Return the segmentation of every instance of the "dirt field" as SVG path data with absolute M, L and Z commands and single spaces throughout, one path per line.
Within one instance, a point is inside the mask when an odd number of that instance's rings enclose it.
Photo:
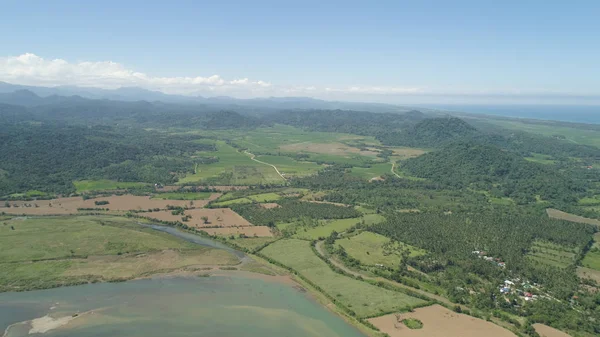
M 76 214 L 78 208 L 107 208 L 110 210 L 118 210 L 122 211 L 155 208 L 165 209 L 167 205 L 182 206 L 189 205 L 189 201 L 169 200 L 156 200 L 152 199 L 148 196 L 142 196 L 124 195 L 122 196 L 115 196 L 84 200 L 80 197 L 61 198 L 49 200 L 27 201 L 19 201 L 11 202 L 12 208 L 0 208 L 3 211 L 9 214 L 48 215 Z M 108 205 L 95 205 L 95 201 L 109 201 Z M 205 205 L 208 201 L 199 200 L 197 207 Z
M 203 230 L 212 235 L 219 235 L 226 236 L 233 235 L 237 236 L 240 234 L 244 234 L 249 237 L 254 237 L 255 235 L 258 237 L 272 237 L 273 235 L 270 230 L 268 226 L 253 226 L 249 227 L 239 227 L 217 228 L 203 228 Z
M 186 210 L 183 215 L 173 215 L 170 211 L 166 211 L 142 213 L 140 215 L 150 218 L 166 221 L 182 221 L 182 217 L 185 215 L 190 215 L 191 217 L 188 222 L 183 222 L 189 226 L 192 226 L 200 228 L 207 227 L 243 227 L 254 226 L 231 209 L 225 208 L 220 209 L 194 209 Z M 208 223 L 205 223 L 202 217 L 207 217 Z
M 552 218 L 564 220 L 573 222 L 590 224 L 593 225 L 600 226 L 600 220 L 587 218 L 580 216 L 567 213 L 559 210 L 548 208 L 546 211 L 549 217 Z
M 207 186 L 208 188 L 217 190 L 218 191 L 224 192 L 228 191 L 243 190 L 248 188 L 248 186 Z M 162 192 L 171 192 L 176 191 L 180 189 L 187 190 L 192 188 L 192 186 L 182 186 L 184 187 L 177 185 L 169 185 L 155 190 Z
M 260 206 L 266 209 L 269 209 L 276 208 L 280 207 L 280 205 L 276 203 L 261 203 Z
M 392 337 L 409 337 L 413 336 L 420 337 L 479 337 L 483 336 L 492 337 L 515 337 L 513 333 L 492 323 L 466 315 L 456 313 L 439 305 L 432 305 L 432 306 L 416 309 L 415 312 L 398 314 L 399 320 L 396 314 L 392 314 L 374 318 L 368 320 L 383 332 L 388 334 Z M 423 324 L 423 328 L 419 329 L 410 329 L 400 322 L 402 319 L 411 318 L 419 319 Z
M 279 147 L 283 150 L 294 152 L 302 152 L 300 151 L 308 152 L 324 154 L 337 155 L 355 155 L 357 154 L 367 156 L 376 156 L 379 152 L 371 151 L 363 151 L 357 148 L 351 147 L 347 145 L 340 143 L 318 143 L 305 142 L 299 143 L 286 145 Z
M 600 282 L 600 271 L 584 267 L 577 267 L 577 275 L 582 278 L 590 278 L 596 281 L 596 282 Z
M 426 151 L 417 148 L 399 147 L 390 147 L 392 148 L 388 148 L 393 152 L 394 156 L 398 156 L 402 158 L 400 159 L 405 159 L 417 157 L 425 153 Z
M 542 337 L 569 337 L 571 336 L 561 331 L 545 325 L 535 323 L 537 324 L 533 324 L 533 326 L 537 333 Z
M 156 208 L 165 209 L 167 205 L 178 206 L 190 206 L 190 201 L 182 200 L 167 200 L 153 199 L 149 196 L 122 195 L 118 196 L 104 197 L 85 200 L 81 197 L 75 197 L 61 198 L 49 200 L 23 201 L 14 201 L 10 202 L 11 208 L 6 208 L 2 202 L 0 211 L 10 214 L 43 215 L 61 215 L 76 214 L 78 208 L 106 208 L 112 211 L 145 210 L 151 208 Z M 203 207 L 211 200 L 217 198 L 221 194 L 215 193 L 207 200 L 193 200 L 193 207 Z M 108 205 L 96 205 L 95 201 L 109 201 Z

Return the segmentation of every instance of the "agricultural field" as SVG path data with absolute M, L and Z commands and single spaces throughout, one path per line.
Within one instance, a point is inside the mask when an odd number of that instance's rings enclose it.
M 293 237 L 298 239 L 311 240 L 327 237 L 334 231 L 340 233 L 349 229 L 358 223 L 364 222 L 366 224 L 374 224 L 385 220 L 383 217 L 377 214 L 369 214 L 359 218 L 354 218 L 330 220 L 323 220 L 319 221 L 319 226 L 309 228 L 302 226 L 296 228 L 296 233 Z
M 456 313 L 439 305 L 430 306 L 416 309 L 412 312 L 397 314 L 391 314 L 379 317 L 369 319 L 369 322 L 391 337 L 479 337 L 483 336 L 490 337 L 515 337 L 516 335 L 509 331 L 488 321 L 463 314 Z M 416 329 L 411 329 L 407 325 L 401 321 L 411 319 L 422 321 L 422 328 Z
M 299 161 L 287 156 L 263 155 L 258 155 L 255 159 L 259 160 L 266 163 L 276 166 L 283 175 L 287 177 L 300 177 L 315 174 L 325 166 L 309 161 Z
M 151 199 L 172 200 L 197 200 L 214 199 L 213 193 L 209 192 L 167 192 L 165 193 L 161 193 L 153 195 Z M 219 194 L 215 194 L 215 196 L 219 196 Z
M 569 337 L 571 336 L 561 331 L 546 325 L 537 323 L 532 325 L 537 333 L 538 333 L 540 337 Z
M 375 233 L 364 231 L 357 235 L 340 239 L 335 242 L 336 247 L 340 246 L 344 248 L 348 255 L 358 260 L 365 265 L 372 265 L 381 264 L 387 267 L 396 268 L 402 259 L 401 252 L 407 248 L 410 252 L 410 257 L 425 255 L 427 251 L 412 246 L 400 243 L 392 243 L 390 239 Z
M 282 197 L 276 193 L 264 193 L 260 194 L 250 195 L 245 197 L 233 199 L 230 199 L 223 201 L 218 202 L 213 204 L 214 206 L 219 207 L 225 207 L 234 204 L 240 204 L 256 202 L 261 203 L 269 202 L 278 200 Z
M 388 174 L 391 174 L 392 164 L 390 163 L 379 163 L 371 165 L 372 166 L 368 168 L 360 167 L 353 167 L 351 170 L 351 175 L 359 177 L 367 180 L 378 177 Z
M 598 271 L 600 271 L 600 233 L 596 233 L 594 236 L 594 243 L 590 250 L 586 254 L 581 263 L 582 266 L 588 268 Z
M 544 164 L 552 164 L 556 163 L 556 161 L 551 159 L 552 157 L 548 155 L 545 155 L 537 153 L 533 153 L 531 157 L 525 157 L 523 158 L 529 161 Z
M 516 120 L 508 120 L 490 119 L 485 121 L 505 128 L 522 131 L 551 137 L 559 135 L 564 136 L 566 141 L 577 144 L 589 145 L 593 146 L 600 147 L 600 136 L 598 132 L 594 130 L 588 130 L 580 128 L 574 128 L 566 126 L 552 125 L 547 125 L 535 123 L 526 123 Z
M 205 227 L 200 229 L 206 232 L 210 235 L 222 236 L 226 236 L 231 237 L 231 236 L 243 238 L 244 237 L 252 238 L 255 237 L 274 237 L 269 227 L 265 226 L 231 226 L 229 227 L 218 228 L 210 227 Z
M 182 184 L 205 181 L 210 182 L 215 182 L 226 185 L 252 185 L 274 183 L 280 183 L 284 181 L 271 166 L 263 164 L 253 161 L 249 155 L 241 152 L 223 141 L 216 141 L 217 152 L 204 153 L 204 155 L 217 156 L 220 160 L 215 163 L 197 165 L 194 173 L 180 179 L 178 183 Z M 199 155 L 203 155 L 202 151 Z
M 95 191 L 117 190 L 124 189 L 140 187 L 143 187 L 148 185 L 147 183 L 137 182 L 120 182 L 109 180 L 82 180 L 80 181 L 74 181 L 73 183 L 75 186 L 77 193 L 81 193 Z
M 272 242 L 277 239 L 269 237 L 260 237 L 258 238 L 251 237 L 247 238 L 235 238 L 232 240 L 230 240 L 231 243 L 237 246 L 245 248 L 251 250 L 253 250 L 266 244 Z
M 561 268 L 565 268 L 574 263 L 577 252 L 577 250 L 575 249 L 559 245 L 549 242 L 537 240 L 533 243 L 531 248 L 527 255 L 527 257 L 540 263 Z
M 370 150 L 362 150 L 356 147 L 352 147 L 340 142 L 324 143 L 320 143 L 312 141 L 305 141 L 307 142 L 285 145 L 280 147 L 283 151 L 295 153 L 312 153 L 345 157 L 352 157 L 357 156 L 371 157 L 375 158 L 379 152 Z
M 191 227 L 202 228 L 207 228 L 212 227 L 216 228 L 239 227 L 247 227 L 252 226 L 252 224 L 229 208 L 221 208 L 213 209 L 197 208 L 184 210 L 183 214 L 173 214 L 173 211 L 169 210 L 154 212 L 150 212 L 140 213 L 140 215 L 150 219 L 154 219 L 169 222 L 181 222 Z M 188 221 L 183 221 L 182 217 L 187 217 Z
M 0 210 L 8 214 L 29 215 L 62 215 L 77 214 L 79 209 L 107 209 L 111 211 L 145 210 L 158 208 L 165 209 L 168 205 L 184 207 L 189 206 L 192 201 L 197 207 L 201 207 L 207 204 L 208 200 L 189 201 L 181 200 L 163 200 L 153 199 L 149 196 L 122 195 L 118 196 L 103 197 L 91 199 L 85 199 L 81 197 L 74 197 L 60 198 L 48 200 L 22 201 L 13 201 L 9 202 L 10 207 L 0 203 Z
M 393 311 L 400 311 L 412 306 L 424 305 L 424 301 L 402 293 L 381 288 L 362 281 L 338 274 L 331 270 L 329 266 L 314 254 L 308 242 L 300 240 L 290 239 L 288 240 L 280 240 L 264 248 L 261 252 L 270 258 L 292 268 L 321 288 L 328 294 L 335 298 L 347 308 L 353 311 L 360 317 L 371 317 Z
M 0 244 L 3 248 L 0 255 L 0 291 L 43 288 L 56 285 L 74 284 L 84 282 L 128 278 L 176 269 L 194 265 L 224 265 L 237 263 L 237 259 L 231 254 L 222 250 L 215 250 L 192 244 L 165 233 L 158 232 L 138 225 L 136 220 L 105 216 L 76 216 L 74 217 L 46 217 L 5 220 L 0 225 Z
M 567 213 L 559 210 L 548 208 L 546 211 L 549 217 L 552 218 L 569 221 L 573 222 L 584 223 L 593 225 L 600 226 L 600 220 L 587 218 L 580 216 Z

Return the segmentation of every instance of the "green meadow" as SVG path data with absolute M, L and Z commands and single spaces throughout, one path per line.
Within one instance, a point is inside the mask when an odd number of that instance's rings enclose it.
M 75 186 L 78 193 L 94 191 L 112 190 L 133 188 L 147 186 L 147 183 L 137 182 L 120 182 L 109 180 L 82 180 L 80 181 L 74 181 L 73 183 Z
M 409 307 L 421 305 L 426 301 L 402 293 L 382 288 L 336 273 L 322 260 L 316 256 L 310 247 L 310 243 L 302 240 L 288 239 L 290 240 L 280 240 L 264 248 L 261 252 L 271 258 L 290 267 L 321 288 L 325 292 L 336 299 L 344 306 L 353 311 L 360 317 L 370 317 L 386 313 L 405 310 Z

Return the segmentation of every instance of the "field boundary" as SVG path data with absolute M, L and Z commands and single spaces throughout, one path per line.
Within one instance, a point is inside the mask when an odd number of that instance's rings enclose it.
M 249 155 L 250 155 L 250 159 L 254 161 L 265 165 L 270 166 L 275 169 L 275 170 L 280 177 L 286 181 L 288 180 L 283 176 L 275 165 L 260 161 L 261 160 L 255 159 L 256 156 L 246 150 L 246 151 L 243 152 Z

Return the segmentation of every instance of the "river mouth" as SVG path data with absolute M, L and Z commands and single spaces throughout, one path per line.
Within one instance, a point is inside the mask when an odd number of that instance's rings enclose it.
M 35 328 L 45 332 L 32 334 L 54 337 L 133 336 L 163 337 L 168 336 L 227 336 L 296 337 L 313 336 L 334 337 L 338 336 L 359 337 L 363 335 L 340 318 L 308 298 L 304 293 L 285 284 L 257 278 L 248 278 L 238 275 L 234 276 L 188 277 L 157 277 L 120 283 L 93 284 L 19 293 L 0 293 L 0 329 L 6 329 L 5 337 L 16 337 L 29 336 Z

